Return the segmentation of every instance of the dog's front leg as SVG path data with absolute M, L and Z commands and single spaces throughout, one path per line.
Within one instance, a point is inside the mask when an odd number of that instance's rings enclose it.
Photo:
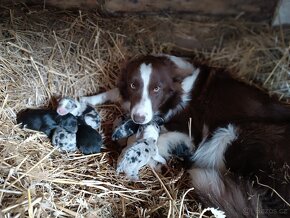
M 115 88 L 108 91 L 92 96 L 88 96 L 80 97 L 80 102 L 88 104 L 95 106 L 96 105 L 102 104 L 107 102 L 111 102 L 115 103 L 116 102 L 120 102 L 121 100 L 122 99 L 118 88 Z

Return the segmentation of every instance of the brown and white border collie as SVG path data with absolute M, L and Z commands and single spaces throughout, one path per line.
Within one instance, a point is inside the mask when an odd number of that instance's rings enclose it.
M 195 144 L 196 150 L 190 159 L 192 166 L 189 172 L 197 194 L 205 205 L 218 207 L 226 212 L 227 217 L 290 217 L 290 169 L 290 108 L 259 89 L 236 79 L 225 69 L 215 68 L 195 63 L 189 60 L 169 55 L 149 55 L 130 60 L 122 70 L 118 87 L 95 96 L 81 98 L 80 101 L 95 105 L 110 101 L 115 102 L 119 100 L 130 114 L 133 121 L 139 124 L 146 124 L 157 114 L 163 116 L 166 122 L 165 127 L 169 132 L 159 136 L 158 145 L 161 154 L 168 159 L 177 147 L 182 145 L 190 149 Z M 190 141 L 185 134 L 179 134 L 179 132 L 188 133 L 188 122 L 191 118 L 191 132 L 193 143 L 182 143 Z

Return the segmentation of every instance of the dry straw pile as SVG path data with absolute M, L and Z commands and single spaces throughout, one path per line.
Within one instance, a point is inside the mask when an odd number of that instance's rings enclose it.
M 55 106 L 56 98 L 63 96 L 70 96 L 74 97 L 96 93 L 113 87 L 117 80 L 119 66 L 125 58 L 142 53 L 165 52 L 172 50 L 172 45 L 158 41 L 151 37 L 150 26 L 167 23 L 177 25 L 183 21 L 169 17 L 165 18 L 102 18 L 93 13 L 45 10 L 21 6 L 17 8 L 2 7 L 0 11 L 0 168 L 0 198 L 2 215 L 6 217 L 161 217 L 198 217 L 202 210 L 201 206 L 192 197 L 192 191 L 187 192 L 186 177 L 179 173 L 174 173 L 174 168 L 163 175 L 158 175 L 147 168 L 141 171 L 141 181 L 132 183 L 115 174 L 117 152 L 113 150 L 101 154 L 85 156 L 79 153 L 71 154 L 62 154 L 54 149 L 47 138 L 42 133 L 19 129 L 15 123 L 16 113 L 22 109 L 29 107 L 35 108 L 51 106 Z M 226 30 L 233 34 L 211 51 L 192 51 L 195 55 L 210 58 L 213 65 L 223 65 L 236 70 L 238 76 L 267 88 L 273 93 L 286 97 L 290 95 L 289 86 L 289 31 L 284 30 L 272 31 L 266 26 L 250 25 L 231 23 L 215 24 L 221 33 Z M 120 113 L 118 105 L 108 104 L 97 108 L 103 119 L 101 131 L 106 139 L 105 143 L 108 147 L 111 143 L 109 139 L 113 119 Z

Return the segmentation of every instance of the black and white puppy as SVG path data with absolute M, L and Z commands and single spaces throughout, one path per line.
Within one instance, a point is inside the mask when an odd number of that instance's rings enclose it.
M 26 128 L 38 131 L 44 132 L 47 136 L 51 137 L 54 129 L 58 126 L 56 119 L 58 115 L 55 110 L 47 109 L 26 109 L 22 111 L 20 111 L 17 115 L 17 122 L 19 125 L 20 123 L 22 128 Z

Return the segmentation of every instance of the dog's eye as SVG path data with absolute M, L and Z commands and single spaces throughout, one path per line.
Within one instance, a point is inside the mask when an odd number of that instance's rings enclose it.
M 160 86 L 156 86 L 153 90 L 156 94 L 160 89 Z
M 136 89 L 136 85 L 133 83 L 130 84 L 131 89 Z

